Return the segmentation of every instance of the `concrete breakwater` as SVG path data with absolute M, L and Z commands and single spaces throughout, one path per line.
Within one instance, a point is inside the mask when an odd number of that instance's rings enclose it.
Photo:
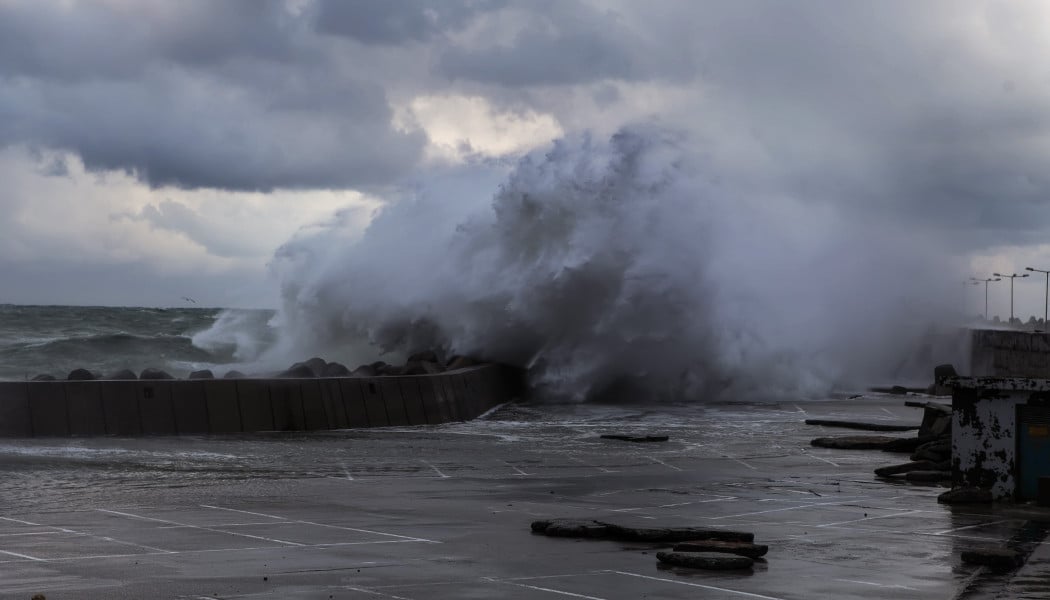
M 363 377 L 206 379 L 202 380 L 108 380 L 0 382 L 0 437 L 221 434 L 268 431 L 308 431 L 332 429 L 435 424 L 472 419 L 520 394 L 524 388 L 522 372 L 510 366 L 487 364 L 434 374 Z

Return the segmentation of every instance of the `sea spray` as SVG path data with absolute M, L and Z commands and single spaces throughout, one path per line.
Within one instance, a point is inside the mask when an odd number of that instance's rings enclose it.
M 849 222 L 830 206 L 807 203 L 806 199 L 723 177 L 716 162 L 696 142 L 655 127 L 622 129 L 605 142 L 581 134 L 556 141 L 549 150 L 524 157 L 492 196 L 440 197 L 426 193 L 384 206 L 362 232 L 359 215 L 347 211 L 283 245 L 273 264 L 282 287 L 283 305 L 277 322 L 282 335 L 276 350 L 293 360 L 327 351 L 368 361 L 369 351 L 402 354 L 421 348 L 438 348 L 528 367 L 532 384 L 550 394 L 578 398 L 617 395 L 675 398 L 768 398 L 825 393 L 835 384 L 903 375 L 902 365 L 940 311 L 933 284 L 942 252 L 898 229 Z

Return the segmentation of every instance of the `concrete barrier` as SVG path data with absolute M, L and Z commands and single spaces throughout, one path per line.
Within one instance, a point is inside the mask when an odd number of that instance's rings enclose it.
M 23 382 L 0 382 L 0 436 L 29 436 L 181 434 L 231 433 L 274 430 L 291 431 L 433 424 L 470 419 L 511 398 L 520 388 L 515 371 L 496 365 L 485 365 L 443 374 L 355 378 L 198 380 L 127 380 Z
M 101 394 L 101 387 L 97 384 L 87 381 L 74 381 L 65 383 L 65 391 L 69 413 L 70 434 L 76 436 L 92 436 L 103 435 L 107 433 Z
M 32 435 L 31 420 L 28 396 L 28 384 L 24 382 L 0 382 L 0 435 L 12 437 L 27 437 Z
M 271 431 L 275 429 L 272 405 L 270 395 L 271 386 L 265 381 L 250 379 L 235 380 L 241 421 L 241 430 L 245 432 L 264 431 Z
M 344 429 L 349 427 L 348 418 L 342 398 L 342 394 L 339 378 L 324 378 L 319 381 L 321 392 L 321 399 L 326 413 L 328 417 L 330 429 Z
M 315 379 L 303 379 L 300 383 L 300 387 L 302 399 L 302 404 L 304 415 L 304 426 L 306 430 L 321 430 L 330 429 L 328 415 L 323 401 L 320 382 Z
M 143 434 L 168 435 L 180 433 L 176 423 L 176 414 L 174 409 L 172 392 L 173 382 L 166 380 L 140 380 L 142 381 L 114 382 L 116 384 L 131 384 L 139 399 L 139 410 L 141 421 L 141 429 Z
M 104 381 L 99 383 L 101 393 L 106 433 L 113 435 L 138 435 L 142 434 L 139 406 L 139 396 L 134 382 L 120 381 Z
M 204 380 L 202 383 L 207 404 L 209 432 L 213 434 L 228 433 L 238 433 L 242 431 L 241 412 L 238 397 L 237 380 Z
M 356 378 L 338 378 L 343 407 L 347 417 L 347 426 L 352 428 L 365 427 L 369 427 L 370 425 L 365 405 L 365 399 L 361 387 L 360 381 Z
M 180 381 L 172 386 L 172 404 L 176 427 L 176 431 L 180 434 L 209 434 L 209 419 L 207 402 L 205 397 L 203 380 L 195 380 L 193 381 Z
M 300 384 L 299 380 L 287 379 L 271 380 L 269 383 L 271 394 L 270 394 L 273 411 L 274 431 L 305 431 L 305 419 Z
M 56 381 L 54 382 L 34 382 L 29 387 L 28 393 L 32 427 L 33 436 L 66 436 L 70 434 L 68 412 L 68 408 L 65 395 L 65 382 Z
M 361 391 L 364 398 L 364 403 L 369 424 L 370 427 L 387 426 L 391 424 L 388 415 L 380 390 L 379 378 L 361 378 L 359 381 Z
M 409 425 L 421 425 L 428 424 L 427 416 L 420 392 L 419 381 L 426 376 L 406 376 L 398 378 L 401 394 L 408 420 Z

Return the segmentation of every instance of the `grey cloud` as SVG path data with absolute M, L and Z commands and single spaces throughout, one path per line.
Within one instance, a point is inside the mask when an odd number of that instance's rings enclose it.
M 267 243 L 262 250 L 248 238 L 231 237 L 229 231 L 210 222 L 207 217 L 184 205 L 169 199 L 161 202 L 157 205 L 148 205 L 142 209 L 141 213 L 133 218 L 146 221 L 154 227 L 182 234 L 207 249 L 210 255 L 225 257 L 249 257 L 265 253 Z
M 315 21 L 317 30 L 323 33 L 348 37 L 366 44 L 397 44 L 407 42 L 424 42 L 453 30 L 463 27 L 479 14 L 496 9 L 506 3 L 501 0 L 444 0 L 440 2 L 429 2 L 425 0 L 318 0 L 315 6 Z

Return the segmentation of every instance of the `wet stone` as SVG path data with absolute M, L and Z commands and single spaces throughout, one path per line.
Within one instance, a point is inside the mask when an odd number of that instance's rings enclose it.
M 288 369 L 280 373 L 278 377 L 285 378 L 313 378 L 317 376 L 311 367 L 304 363 L 295 363 Z
M 605 434 L 600 436 L 603 439 L 607 439 L 625 441 L 640 443 L 655 442 L 664 442 L 669 440 L 668 436 L 664 435 L 650 435 L 640 436 L 624 434 Z
M 54 381 L 57 379 L 53 375 L 47 374 L 39 374 L 32 378 L 32 381 Z
M 673 548 L 673 552 L 706 552 L 727 553 L 745 556 L 754 559 L 759 558 L 767 554 L 768 550 L 768 545 L 760 545 L 744 542 L 735 542 L 716 540 L 693 540 L 676 544 Z
M 154 368 L 147 368 L 142 371 L 139 376 L 139 379 L 146 380 L 167 380 L 174 379 L 174 377 L 168 373 L 162 370 Z
M 72 371 L 67 375 L 67 380 L 72 381 L 76 381 L 95 380 L 96 378 L 93 373 L 86 369 L 79 368 Z
M 907 431 L 920 429 L 918 425 L 905 425 L 874 423 L 836 420 L 812 419 L 806 419 L 805 424 L 812 425 L 845 428 L 872 431 Z
M 987 504 L 993 502 L 993 498 L 992 493 L 988 490 L 977 488 L 958 488 L 943 493 L 938 496 L 937 501 L 946 504 Z
M 110 380 L 134 380 L 139 378 L 134 372 L 129 369 L 122 369 L 106 376 L 105 379 Z
M 843 436 L 841 437 L 827 437 L 812 439 L 811 444 L 812 446 L 837 449 L 882 449 L 888 444 L 898 439 L 898 438 L 887 436 Z
M 207 369 L 202 370 L 194 371 L 189 374 L 188 379 L 214 379 L 214 375 L 212 371 Z
M 665 542 L 670 543 L 704 539 L 746 542 L 753 542 L 754 538 L 753 533 L 732 531 L 717 529 L 707 529 L 691 527 L 650 528 L 640 527 L 630 527 L 599 521 L 597 522 L 606 526 L 609 531 L 609 535 L 615 539 L 626 541 L 653 542 Z
M 939 436 L 920 436 L 913 438 L 901 438 L 895 439 L 884 446 L 882 450 L 886 452 L 915 452 L 917 448 L 926 443 L 939 439 Z
M 708 570 L 730 570 L 747 569 L 752 567 L 754 561 L 750 557 L 704 552 L 658 552 L 657 557 L 660 562 L 671 565 Z
M 349 369 L 345 366 L 336 362 L 331 362 L 325 366 L 321 373 L 321 377 L 342 377 L 350 375 Z
M 897 465 L 882 467 L 875 469 L 875 474 L 882 477 L 887 477 L 900 474 L 904 474 L 913 471 L 925 471 L 936 470 L 937 463 L 929 461 L 916 461 Z
M 961 555 L 962 561 L 968 564 L 987 566 L 998 569 L 1011 569 L 1020 566 L 1024 563 L 1024 558 L 1022 554 L 1016 551 L 1008 549 L 991 548 L 963 551 Z
M 918 482 L 930 482 L 947 481 L 951 479 L 951 473 L 947 471 L 932 471 L 919 470 L 915 471 L 911 471 L 905 474 L 905 478 L 907 481 Z
M 230 370 L 224 375 L 224 379 L 236 379 L 245 378 L 246 376 L 245 374 L 239 371 L 235 370 Z
M 532 531 L 553 537 L 598 538 L 608 537 L 609 527 L 592 520 L 558 519 L 545 521 L 536 521 L 531 524 Z

